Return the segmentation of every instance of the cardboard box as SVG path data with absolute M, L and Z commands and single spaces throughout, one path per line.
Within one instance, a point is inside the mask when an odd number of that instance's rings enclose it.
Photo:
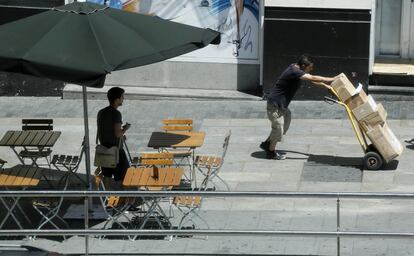
M 378 106 L 375 101 L 372 97 L 373 96 L 369 95 L 366 102 L 353 109 L 352 110 L 353 113 L 356 119 L 359 121 L 363 120 L 366 117 L 372 114 L 376 111 L 377 111 Z
M 403 151 L 403 146 L 388 126 L 386 122 L 382 125 L 377 125 L 371 130 L 367 132 L 367 135 L 376 148 L 384 159 L 386 163 L 397 157 L 401 155 Z
M 338 95 L 339 99 L 344 102 L 350 98 L 354 93 L 355 89 L 354 85 L 349 81 L 345 74 L 341 73 L 339 78 L 333 81 L 331 84 L 332 87 Z
M 368 101 L 368 97 L 364 91 L 362 89 L 359 93 L 353 96 L 346 101 L 345 102 L 346 105 L 352 110 L 365 103 Z
M 378 105 L 377 103 L 377 107 L 376 111 L 369 115 L 364 117 L 360 122 L 365 131 L 372 130 L 374 126 L 381 125 L 386 121 L 387 113 L 382 104 L 380 102 Z

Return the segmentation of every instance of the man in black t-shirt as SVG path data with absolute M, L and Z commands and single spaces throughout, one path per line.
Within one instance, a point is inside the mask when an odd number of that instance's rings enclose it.
M 267 106 L 267 114 L 271 124 L 272 129 L 268 138 L 260 144 L 260 148 L 266 151 L 266 155 L 268 159 L 282 160 L 286 158 L 285 156 L 276 152 L 276 148 L 277 142 L 281 141 L 283 136 L 289 128 L 291 120 L 291 113 L 288 107 L 292 99 L 300 87 L 303 79 L 309 81 L 316 85 L 323 87 L 330 90 L 331 88 L 329 84 L 337 77 L 327 77 L 317 76 L 309 74 L 313 69 L 313 62 L 309 56 L 302 55 L 297 63 L 292 64 L 287 67 L 277 80 L 276 84 L 272 89 L 268 97 Z
M 101 145 L 109 148 L 113 146 L 119 146 L 119 162 L 116 168 L 106 168 L 102 167 L 102 173 L 104 177 L 104 184 L 106 189 L 110 189 L 111 178 L 118 182 L 122 181 L 129 166 L 129 162 L 123 149 L 123 143 L 122 143 L 125 133 L 129 127 L 129 123 L 122 126 L 122 115 L 118 110 L 118 106 L 122 106 L 124 98 L 124 89 L 117 87 L 113 87 L 107 91 L 107 96 L 110 105 L 102 109 L 98 112 L 97 121 L 98 138 Z

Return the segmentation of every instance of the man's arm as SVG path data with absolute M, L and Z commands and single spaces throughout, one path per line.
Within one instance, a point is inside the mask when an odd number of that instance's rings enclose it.
M 305 74 L 299 78 L 302 80 L 304 80 L 312 82 L 315 85 L 325 88 L 329 90 L 331 89 L 331 86 L 327 84 L 329 84 L 333 82 L 337 77 L 338 76 L 332 77 L 328 77 L 318 76 L 309 74 Z
M 115 136 L 118 138 L 122 138 L 127 130 L 128 130 L 129 126 L 130 125 L 124 125 L 123 127 L 121 123 L 116 123 L 114 129 L 115 127 Z

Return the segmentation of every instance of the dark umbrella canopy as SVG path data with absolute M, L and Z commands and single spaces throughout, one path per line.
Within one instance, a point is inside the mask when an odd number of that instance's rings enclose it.
M 218 32 L 208 29 L 199 28 L 163 20 L 159 18 L 135 13 L 127 12 L 92 3 L 82 2 L 75 2 L 30 17 L 0 26 L 0 70 L 4 71 L 21 73 L 95 87 L 102 87 L 106 75 L 112 71 L 126 69 L 161 61 L 170 58 L 201 48 L 210 44 L 219 44 L 220 36 Z
M 85 126 L 85 159 L 87 183 L 91 189 L 90 172 L 89 135 L 88 114 L 86 96 L 86 86 L 99 87 L 103 86 L 106 74 L 112 71 L 125 69 L 144 65 L 168 59 L 201 48 L 210 44 L 218 44 L 220 40 L 220 33 L 209 29 L 203 29 L 163 20 L 159 18 L 113 9 L 106 6 L 82 2 L 76 2 L 29 17 L 0 26 L 0 71 L 16 72 L 35 76 L 54 79 L 83 85 L 83 94 Z

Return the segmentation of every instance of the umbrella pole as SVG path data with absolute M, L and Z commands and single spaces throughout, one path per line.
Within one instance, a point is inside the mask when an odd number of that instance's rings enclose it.
M 87 189 L 91 191 L 92 187 L 90 176 L 90 146 L 89 135 L 88 114 L 87 97 L 87 93 L 86 86 L 82 86 L 83 103 L 84 115 L 84 124 L 85 136 L 84 141 L 85 139 L 84 145 L 86 174 L 86 179 Z
M 90 176 L 90 148 L 89 133 L 88 116 L 87 95 L 87 91 L 86 86 L 83 85 L 82 88 L 83 101 L 84 117 L 84 128 L 85 132 L 84 143 L 85 161 L 86 171 L 86 178 L 87 190 L 92 190 L 92 188 Z M 91 200 L 90 202 L 88 197 L 85 197 L 85 228 L 87 229 L 89 226 L 89 212 L 90 214 L 89 204 L 93 204 Z M 89 236 L 85 235 L 85 255 L 89 255 Z

